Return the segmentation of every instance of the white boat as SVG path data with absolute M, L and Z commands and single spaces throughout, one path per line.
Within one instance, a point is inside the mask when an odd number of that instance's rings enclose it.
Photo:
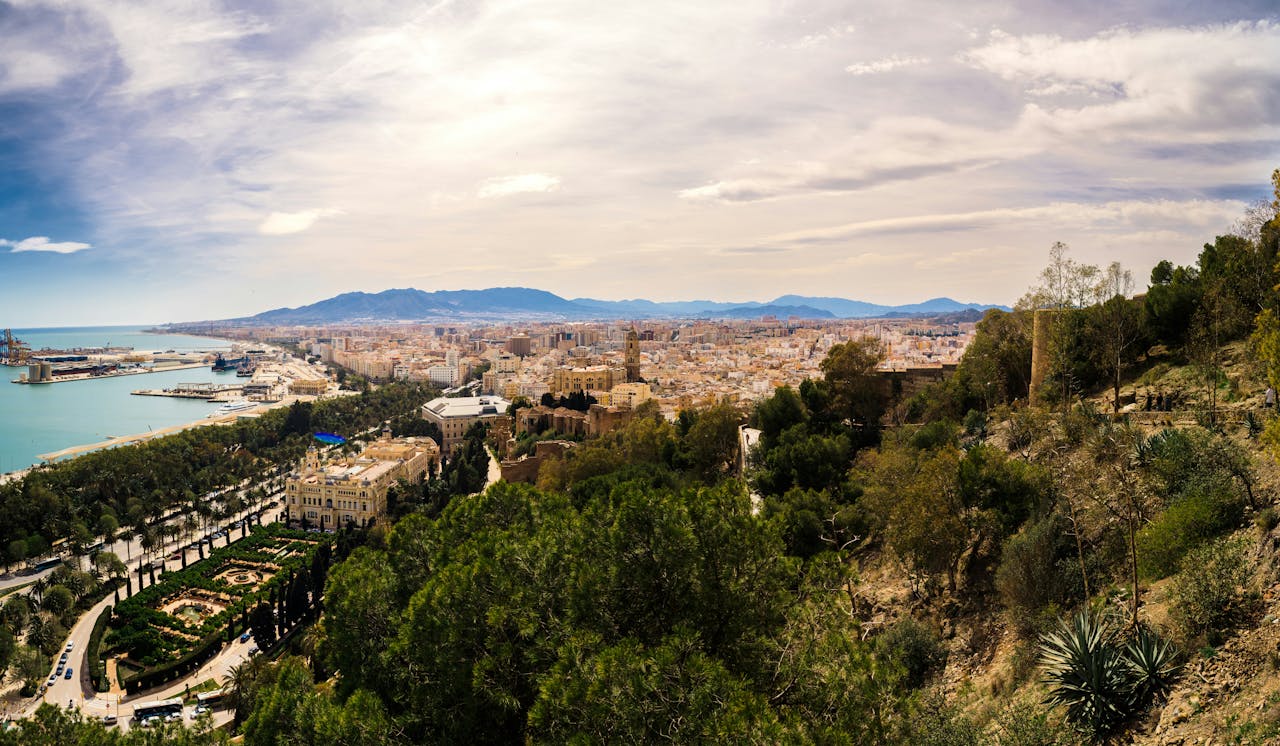
M 230 401 L 223 404 L 208 417 L 219 417 L 250 409 L 257 406 L 256 403 L 241 399 L 243 400 Z

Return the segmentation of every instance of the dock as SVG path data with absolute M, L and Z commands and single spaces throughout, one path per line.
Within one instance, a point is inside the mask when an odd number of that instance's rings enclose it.
M 196 399 L 208 401 L 217 401 L 223 398 L 227 394 L 239 394 L 243 392 L 244 384 L 186 383 L 181 383 L 176 386 L 164 389 L 147 389 L 131 391 L 131 395 L 148 396 L 155 396 Z
M 57 376 L 42 380 L 29 380 L 24 377 L 10 381 L 15 384 L 32 385 L 43 385 L 63 382 L 93 380 L 170 371 L 205 367 L 207 364 L 203 362 L 193 362 L 170 365 L 119 369 L 108 372 L 92 374 L 88 373 L 78 373 L 73 375 Z

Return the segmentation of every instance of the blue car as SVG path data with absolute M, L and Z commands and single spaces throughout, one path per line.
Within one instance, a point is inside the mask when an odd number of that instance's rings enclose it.
M 65 672 L 65 674 L 64 678 L 68 680 L 72 678 L 73 670 L 72 668 L 68 667 Z
M 251 637 L 251 632 L 247 631 L 240 636 L 240 642 L 243 643 L 247 642 Z

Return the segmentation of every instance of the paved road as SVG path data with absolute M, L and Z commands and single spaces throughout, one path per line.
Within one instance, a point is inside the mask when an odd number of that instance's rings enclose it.
M 4 595 L 7 590 L 16 586 L 26 584 L 47 576 L 53 572 L 56 567 L 52 567 L 39 572 L 27 575 L 15 574 L 8 574 L 0 577 L 0 595 Z
M 484 487 L 481 491 L 482 492 L 493 484 L 501 480 L 501 467 L 492 450 L 486 448 L 489 458 L 489 464 L 486 479 L 486 483 Z

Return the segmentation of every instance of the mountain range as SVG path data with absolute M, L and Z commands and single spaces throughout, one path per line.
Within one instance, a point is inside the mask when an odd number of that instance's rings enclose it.
M 781 318 L 794 317 L 812 319 L 924 316 L 1007 307 L 991 304 L 961 303 L 948 298 L 937 298 L 918 303 L 894 306 L 840 298 L 785 295 L 768 302 L 720 302 L 705 300 L 658 302 L 642 299 L 612 301 L 587 298 L 567 299 L 546 291 L 520 287 L 503 287 L 486 289 L 429 292 L 410 288 L 386 290 L 378 293 L 350 292 L 298 308 L 281 308 L 230 321 L 243 324 L 281 325 L 356 322 L 457 320 L 472 319 L 517 318 L 580 320 L 633 318 L 721 318 L 750 319 L 768 315 Z

